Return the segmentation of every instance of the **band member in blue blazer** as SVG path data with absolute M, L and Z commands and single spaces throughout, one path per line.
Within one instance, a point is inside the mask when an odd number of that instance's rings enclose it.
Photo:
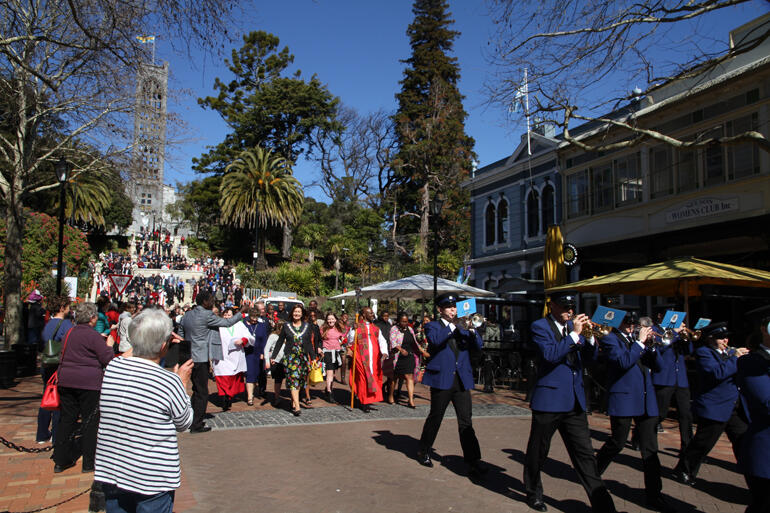
M 762 340 L 757 350 L 738 360 L 738 382 L 743 403 L 748 414 L 749 426 L 742 439 L 738 462 L 745 476 L 752 498 L 745 513 L 757 513 L 770 511 L 770 314 L 763 316 L 760 325 Z
M 531 403 L 532 419 L 524 466 L 524 483 L 528 505 L 536 511 L 548 511 L 543 499 L 541 471 L 547 459 L 553 434 L 558 430 L 566 447 L 574 468 L 589 497 L 593 510 L 597 512 L 615 512 L 612 499 L 598 473 L 591 443 L 586 413 L 586 406 L 583 379 L 583 365 L 596 359 L 598 346 L 592 336 L 587 341 L 581 333 L 589 318 L 583 314 L 573 316 L 576 305 L 574 294 L 562 293 L 551 297 L 549 304 L 550 313 L 544 318 L 534 322 L 531 327 L 532 339 L 539 354 L 537 382 L 534 387 Z
M 717 322 L 705 327 L 701 332 L 706 344 L 696 350 L 696 366 L 699 377 L 700 391 L 694 403 L 694 411 L 698 419 L 697 429 L 694 437 L 681 454 L 679 461 L 674 470 L 676 479 L 685 484 L 693 485 L 701 463 L 712 449 L 723 432 L 727 433 L 737 459 L 740 440 L 748 427 L 738 414 L 738 399 L 739 395 L 736 379 L 738 358 L 749 352 L 744 348 L 729 348 L 729 333 L 726 322 Z
M 464 459 L 468 467 L 468 475 L 472 478 L 480 478 L 486 471 L 481 462 L 480 448 L 472 424 L 472 406 L 470 392 L 474 385 L 470 356 L 471 351 L 481 350 L 483 342 L 480 334 L 473 329 L 465 329 L 458 325 L 456 303 L 458 299 L 456 295 L 448 293 L 437 297 L 436 302 L 440 315 L 439 319 L 425 324 L 425 336 L 428 343 L 427 351 L 429 355 L 422 383 L 430 387 L 431 407 L 423 428 L 417 455 L 418 460 L 423 466 L 432 467 L 430 452 L 449 403 L 452 403 L 456 413 L 460 440 Z
M 637 336 L 634 332 L 634 315 L 628 312 L 619 328 L 601 339 L 601 347 L 607 364 L 608 384 L 608 412 L 611 423 L 611 438 L 597 451 L 597 464 L 600 475 L 606 470 L 612 461 L 623 449 L 633 420 L 639 434 L 639 447 L 642 459 L 647 507 L 664 512 L 676 510 L 663 499 L 660 462 L 658 456 L 657 430 L 658 416 L 658 408 L 650 369 L 660 364 L 660 355 L 652 343 L 653 332 L 651 327 L 641 327 Z
M 692 354 L 693 350 L 692 342 L 680 338 L 681 329 L 676 329 L 671 343 L 665 343 L 659 347 L 660 359 L 660 367 L 652 369 L 652 380 L 655 390 L 659 413 L 659 424 L 666 416 L 673 396 L 676 403 L 680 436 L 680 452 L 687 446 L 692 438 L 693 419 L 690 405 L 691 399 L 685 359 L 686 355 Z M 651 319 L 649 321 L 656 334 L 662 338 L 665 330 L 658 325 L 653 325 Z M 650 318 L 642 318 L 639 324 L 646 325 L 643 321 Z

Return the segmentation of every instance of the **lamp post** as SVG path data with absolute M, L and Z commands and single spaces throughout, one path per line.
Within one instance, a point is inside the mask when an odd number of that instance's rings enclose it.
M 444 193 L 437 193 L 429 203 L 429 209 L 430 219 L 433 225 L 433 234 L 434 238 L 433 243 L 433 313 L 434 319 L 437 319 L 438 312 L 436 303 L 437 295 L 437 284 L 438 272 L 437 257 L 439 248 L 438 225 L 438 218 L 441 212 L 445 198 Z
M 60 185 L 60 201 L 58 221 L 59 221 L 58 244 L 57 274 L 56 291 L 57 296 L 61 295 L 63 275 L 63 238 L 65 206 L 65 188 L 69 175 L 70 167 L 68 162 L 62 156 L 55 165 L 55 172 Z

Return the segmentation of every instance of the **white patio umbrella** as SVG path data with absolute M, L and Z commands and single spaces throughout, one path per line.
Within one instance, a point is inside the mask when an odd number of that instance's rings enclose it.
M 375 284 L 360 289 L 360 298 L 374 298 L 382 300 L 415 299 L 432 299 L 433 289 L 433 276 L 428 274 L 419 274 L 392 281 L 388 281 Z M 437 290 L 439 294 L 451 292 L 468 297 L 495 297 L 495 293 L 482 289 L 441 278 L 437 279 Z M 356 290 L 330 297 L 330 299 L 344 299 L 356 297 Z

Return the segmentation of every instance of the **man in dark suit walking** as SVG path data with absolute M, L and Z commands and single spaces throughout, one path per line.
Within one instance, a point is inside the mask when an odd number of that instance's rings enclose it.
M 612 461 L 623 449 L 633 421 L 639 432 L 639 446 L 642 459 L 647 507 L 666 513 L 676 510 L 666 502 L 661 492 L 662 486 L 660 463 L 658 455 L 657 431 L 658 413 L 657 401 L 652 381 L 651 367 L 660 367 L 660 355 L 653 346 L 646 344 L 654 334 L 651 327 L 641 327 L 637 336 L 634 332 L 634 323 L 633 316 L 630 312 L 625 317 L 619 328 L 601 339 L 602 352 L 607 363 L 609 403 L 608 408 L 611 424 L 611 438 L 597 451 L 597 464 L 600 475 L 606 470 Z
M 438 296 L 436 300 L 440 315 L 439 320 L 430 322 L 425 325 L 425 334 L 428 344 L 429 357 L 422 383 L 430 387 L 431 399 L 431 408 L 425 422 L 419 444 L 417 459 L 423 466 L 432 467 L 430 452 L 436 437 L 448 404 L 452 403 L 456 413 L 460 440 L 464 459 L 468 467 L 468 476 L 475 479 L 482 476 L 487 470 L 481 465 L 480 447 L 471 422 L 472 407 L 470 391 L 474 386 L 470 357 L 470 351 L 481 350 L 483 342 L 481 336 L 472 328 L 468 330 L 456 325 L 457 297 L 449 293 Z
M 748 355 L 738 360 L 738 384 L 749 422 L 748 429 L 742 439 L 738 462 L 744 474 L 752 499 L 745 513 L 757 513 L 770 511 L 770 306 L 746 314 L 759 314 L 761 340 L 759 346 Z
M 531 427 L 524 466 L 524 483 L 529 507 L 540 512 L 546 511 L 540 474 L 549 452 L 551 440 L 557 429 L 560 433 L 574 468 L 589 497 L 593 512 L 615 512 L 614 503 L 598 473 L 591 444 L 587 418 L 583 374 L 584 360 L 596 360 L 597 348 L 592 336 L 588 341 L 580 333 L 589 319 L 581 313 L 572 319 L 576 305 L 575 296 L 570 293 L 563 293 L 551 297 L 549 304 L 550 314 L 531 325 L 532 339 L 539 353 L 538 374 L 531 401 L 532 415 Z
M 738 413 L 738 402 L 739 394 L 736 378 L 738 370 L 738 358 L 747 353 L 746 348 L 729 348 L 729 332 L 725 321 L 707 325 L 702 331 L 705 344 L 696 350 L 696 364 L 700 385 L 699 395 L 694 402 L 694 409 L 698 419 L 698 426 L 694 437 L 681 454 L 679 461 L 674 470 L 676 479 L 685 484 L 693 485 L 700 466 L 702 462 L 714 446 L 722 433 L 726 431 L 737 459 L 740 439 L 747 430 L 747 424 Z

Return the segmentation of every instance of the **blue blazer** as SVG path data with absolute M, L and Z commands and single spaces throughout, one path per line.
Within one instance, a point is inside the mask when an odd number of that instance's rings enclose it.
M 650 416 L 658 416 L 657 402 L 650 368 L 660 366 L 660 355 L 657 351 L 644 349 L 637 343 L 633 343 L 629 349 L 626 342 L 614 331 L 601 339 L 602 352 L 607 364 L 609 401 L 608 406 L 608 412 L 609 416 L 632 417 L 645 415 Z M 644 370 L 637 364 L 643 357 L 648 368 Z
M 737 363 L 738 373 L 738 380 L 742 402 L 750 420 L 748 429 L 742 438 L 738 462 L 744 474 L 763 478 L 770 479 L 770 354 L 761 348 L 738 359 Z
M 471 345 L 480 351 L 484 343 L 478 331 L 474 334 L 458 327 L 460 338 L 456 343 L 459 353 L 456 361 L 453 351 L 447 343 L 453 332 L 439 320 L 430 322 L 425 325 L 425 334 L 428 344 L 427 352 L 431 355 L 427 362 L 422 382 L 425 386 L 445 390 L 450 389 L 454 382 L 454 375 L 457 374 L 466 390 L 474 389 L 474 382 L 469 353 Z
M 657 386 L 673 386 L 681 388 L 689 388 L 689 383 L 687 377 L 687 371 L 685 363 L 685 355 L 693 353 L 693 346 L 692 342 L 685 344 L 679 340 L 678 333 L 672 343 L 657 350 L 660 353 L 661 359 L 659 368 L 653 369 L 652 374 L 653 384 Z M 662 330 L 658 326 L 654 326 L 655 333 L 662 334 Z M 681 350 L 678 355 L 675 345 Z
M 584 361 L 589 362 L 595 361 L 598 354 L 598 344 L 590 345 L 581 334 L 579 338 L 580 345 L 575 344 L 571 336 L 564 337 L 556 333 L 548 317 L 535 321 L 531 326 L 532 339 L 537 348 L 539 355 L 537 381 L 532 394 L 530 405 L 533 411 L 548 412 L 569 412 L 575 408 L 575 400 L 579 405 L 581 410 L 586 410 L 583 376 Z M 576 357 L 572 365 L 568 363 L 568 355 L 574 351 Z M 567 330 L 572 331 L 572 323 L 568 321 Z
M 730 419 L 739 395 L 737 385 L 735 380 L 737 372 L 737 357 L 733 355 L 725 359 L 715 350 L 705 346 L 701 346 L 696 351 L 697 365 L 700 387 L 700 392 L 694 403 L 694 413 L 700 417 L 724 423 Z

